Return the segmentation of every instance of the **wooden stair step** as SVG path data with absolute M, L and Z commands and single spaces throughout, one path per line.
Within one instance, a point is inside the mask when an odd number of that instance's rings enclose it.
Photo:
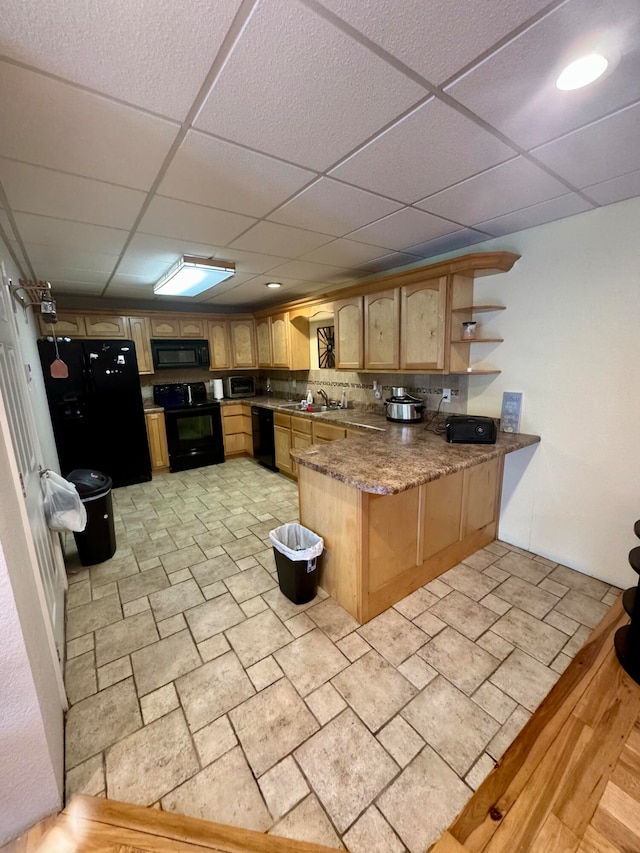
M 58 817 L 52 827 L 35 850 L 39 853 L 122 853 L 132 851 L 139 853 L 336 853 L 329 847 L 207 821 L 178 814 L 101 798 L 77 795 Z

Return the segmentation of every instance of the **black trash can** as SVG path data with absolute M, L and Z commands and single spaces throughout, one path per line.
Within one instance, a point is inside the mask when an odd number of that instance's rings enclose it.
M 280 590 L 293 604 L 303 604 L 312 600 L 316 595 L 318 582 L 319 562 L 323 549 L 323 539 L 299 524 L 289 523 L 270 531 L 270 536 L 273 546 Z
M 83 532 L 74 534 L 81 566 L 89 566 L 106 561 L 112 557 L 116 549 L 116 542 L 112 504 L 112 479 L 107 475 L 91 469 L 75 469 L 67 475 L 66 479 L 75 485 L 87 513 L 87 525 Z

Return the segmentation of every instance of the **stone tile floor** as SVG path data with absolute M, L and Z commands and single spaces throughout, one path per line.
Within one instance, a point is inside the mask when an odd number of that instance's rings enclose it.
M 268 533 L 274 526 L 297 519 L 297 485 L 246 458 L 179 474 L 170 474 L 113 493 L 118 545 L 113 559 L 86 570 L 69 559 L 66 684 L 71 705 L 66 722 L 67 797 L 79 791 L 351 850 L 422 853 L 440 835 L 503 753 L 620 592 L 609 585 L 504 543 L 494 542 L 362 627 L 322 591 L 307 605 L 295 606 L 279 593 Z

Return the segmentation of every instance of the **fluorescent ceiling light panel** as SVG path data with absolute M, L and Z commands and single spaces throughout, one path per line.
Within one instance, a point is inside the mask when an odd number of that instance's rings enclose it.
M 594 53 L 582 57 L 575 61 L 565 68 L 556 81 L 557 88 L 564 90 L 574 90 L 585 86 L 593 82 L 602 75 L 607 68 L 608 62 L 606 58 L 599 54 Z
M 234 263 L 199 257 L 184 255 L 163 275 L 153 287 L 153 292 L 157 295 L 194 297 L 231 277 L 235 274 L 235 267 Z

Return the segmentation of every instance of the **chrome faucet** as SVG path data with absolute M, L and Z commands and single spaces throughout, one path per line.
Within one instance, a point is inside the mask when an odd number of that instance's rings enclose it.
M 328 409 L 329 405 L 329 402 L 328 397 L 326 393 L 323 389 L 319 389 L 318 388 L 317 393 L 323 400 L 324 404 Z

